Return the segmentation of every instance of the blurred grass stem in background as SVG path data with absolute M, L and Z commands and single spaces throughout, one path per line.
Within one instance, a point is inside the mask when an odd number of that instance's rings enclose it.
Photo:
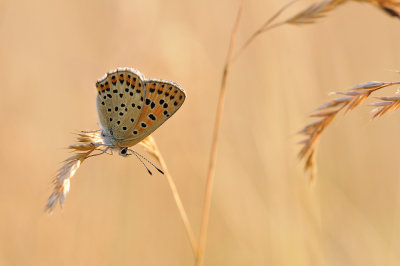
M 200 233 L 199 246 L 196 258 L 196 265 L 199 266 L 203 265 L 205 246 L 206 245 L 207 233 L 212 196 L 213 185 L 215 176 L 215 168 L 217 157 L 217 150 L 220 133 L 221 123 L 227 86 L 227 80 L 229 73 L 231 65 L 233 51 L 237 32 L 238 31 L 239 23 L 244 3 L 244 0 L 241 0 L 239 8 L 234 25 L 230 39 L 229 47 L 223 72 L 217 109 L 210 155 L 209 160 L 209 164 L 205 192 L 202 220 Z

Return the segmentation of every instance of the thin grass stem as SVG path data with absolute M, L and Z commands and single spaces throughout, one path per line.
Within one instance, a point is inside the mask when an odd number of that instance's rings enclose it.
M 250 44 L 257 37 L 261 34 L 271 29 L 284 24 L 286 23 L 286 21 L 270 25 L 271 23 L 275 21 L 275 19 L 279 17 L 279 15 L 293 4 L 299 0 L 292 0 L 281 8 L 261 26 L 258 30 L 253 33 L 235 54 L 232 61 L 234 62 L 241 54 Z
M 165 178 L 166 178 L 177 206 L 178 210 L 186 231 L 188 237 L 191 245 L 194 256 L 196 257 L 198 248 L 196 240 L 194 236 L 193 230 L 182 202 L 175 183 L 173 179 L 168 170 L 167 166 L 159 149 L 156 143 L 153 138 L 150 139 L 151 145 L 151 150 L 147 147 L 150 151 L 156 157 L 160 164 L 162 169 L 163 169 Z
M 227 85 L 227 80 L 230 70 L 231 65 L 234 46 L 239 25 L 239 23 L 244 3 L 244 0 L 241 0 L 237 15 L 232 32 L 230 39 L 230 43 L 224 68 L 222 78 L 218 103 L 212 143 L 211 148 L 209 164 L 207 177 L 205 194 L 203 210 L 201 227 L 200 232 L 199 245 L 196 258 L 196 265 L 199 266 L 203 265 L 204 257 L 204 252 L 206 243 L 208 226 L 211 203 L 213 186 L 215 173 L 215 169 L 217 154 L 217 148 L 219 140 L 222 116 Z

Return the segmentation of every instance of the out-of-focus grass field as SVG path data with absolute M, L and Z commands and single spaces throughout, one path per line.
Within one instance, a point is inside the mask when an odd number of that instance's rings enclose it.
M 0 1 L 0 122 L 0 265 L 193 265 L 193 257 L 186 234 L 165 178 L 158 173 L 150 177 L 137 159 L 106 155 L 86 160 L 71 183 L 71 190 L 63 209 L 57 208 L 51 216 L 42 211 L 52 188 L 50 182 L 61 162 L 69 156 L 65 147 L 74 141 L 73 133 L 79 130 L 98 129 L 94 82 L 109 70 L 125 66 L 137 68 L 148 77 L 174 80 L 187 90 L 187 100 L 180 110 L 154 134 L 176 183 L 197 237 L 199 233 L 206 172 L 222 69 L 239 1 L 222 0 L 218 1 L 10 1 Z M 369 123 L 369 107 L 364 105 L 345 117 L 341 116 L 322 136 L 318 158 L 318 178 L 314 186 L 309 186 L 308 180 L 296 158 L 298 138 L 295 133 L 308 122 L 307 115 L 316 107 L 329 99 L 328 92 L 347 89 L 358 83 L 373 80 L 396 81 L 400 76 L 388 70 L 400 69 L 400 20 L 388 16 L 371 5 L 351 2 L 341 6 L 313 25 L 280 27 L 259 37 L 232 66 L 224 112 L 205 261 L 205 265 L 329 265 L 400 265 L 400 141 L 400 112 L 395 112 Z M 246 1 L 237 40 L 239 45 L 287 1 Z M 306 1 L 291 8 L 292 13 L 312 2 Z M 382 91 L 381 95 L 393 96 L 395 88 Z

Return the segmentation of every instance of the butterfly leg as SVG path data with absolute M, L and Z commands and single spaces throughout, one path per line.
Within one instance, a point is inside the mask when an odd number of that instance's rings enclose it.
M 97 156 L 101 155 L 105 153 L 111 155 L 113 154 L 110 146 L 108 146 L 103 150 L 97 148 L 96 150 L 100 150 L 102 152 L 95 154 L 89 155 L 88 158 L 91 157 Z M 109 153 L 107 152 L 110 151 Z
M 80 132 L 87 133 L 95 133 L 101 131 L 99 128 L 98 130 L 86 131 L 82 131 Z

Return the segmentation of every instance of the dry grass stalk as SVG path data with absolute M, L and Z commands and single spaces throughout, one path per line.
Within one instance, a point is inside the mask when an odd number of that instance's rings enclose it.
M 345 114 L 358 106 L 363 102 L 374 92 L 385 87 L 400 84 L 400 82 L 381 82 L 373 81 L 359 84 L 347 91 L 335 92 L 333 94 L 342 96 L 318 107 L 310 117 L 317 117 L 317 119 L 307 125 L 301 130 L 298 133 L 307 137 L 298 143 L 302 145 L 301 151 L 300 149 L 298 156 L 300 160 L 305 159 L 305 170 L 311 170 L 311 176 L 310 180 L 313 181 L 315 177 L 315 156 L 317 149 L 318 141 L 322 133 L 333 120 L 340 111 L 344 110 Z M 384 114 L 387 110 L 383 108 L 387 108 L 390 110 L 398 107 L 399 103 L 395 103 L 389 100 L 389 104 L 384 104 L 378 103 L 374 105 L 384 109 L 379 109 L 375 115 L 378 116 Z M 382 96 L 383 100 L 386 98 Z
M 256 37 L 272 28 L 276 27 L 285 23 L 277 23 L 270 26 L 272 22 L 273 22 L 287 9 L 293 4 L 299 0 L 292 0 L 287 4 L 285 5 L 280 9 L 271 17 L 257 30 L 250 36 L 244 44 L 236 53 L 233 57 L 233 61 L 235 61 L 243 51 L 247 48 L 249 44 L 253 42 Z
M 317 19 L 321 18 L 328 12 L 332 10 L 342 4 L 350 0 L 325 0 L 320 2 L 313 4 L 291 17 L 282 23 L 295 24 L 303 24 L 314 23 Z M 369 3 L 383 10 L 390 15 L 400 17 L 400 0 L 356 0 L 354 1 Z
M 284 23 L 293 24 L 305 24 L 314 23 L 317 19 L 321 18 L 328 12 L 347 1 L 349 0 L 325 0 L 320 2 L 313 4 L 286 20 L 285 21 Z
M 100 136 L 100 131 L 96 131 L 92 132 L 82 132 L 78 133 L 77 143 L 70 145 L 68 148 L 72 150 L 75 154 L 63 162 L 65 164 L 59 169 L 53 181 L 54 187 L 53 192 L 49 198 L 45 210 L 51 212 L 55 207 L 58 201 L 61 207 L 70 188 L 70 180 L 74 175 L 84 160 L 92 156 L 95 156 L 103 153 L 105 148 L 107 147 Z M 171 175 L 169 173 L 165 162 L 158 148 L 154 139 L 150 136 L 139 143 L 153 156 L 158 160 L 163 170 L 171 190 L 190 241 L 194 255 L 196 256 L 197 246 L 191 226 L 174 182 Z M 95 151 L 100 151 L 96 155 L 91 153 Z
M 282 13 L 298 0 L 292 0 L 281 8 L 247 39 L 243 46 L 239 49 L 233 57 L 233 61 L 235 61 L 243 51 L 247 48 L 249 44 L 253 42 L 256 37 L 265 32 L 274 28 L 287 24 L 298 25 L 314 23 L 318 19 L 323 17 L 330 11 L 346 2 L 351 0 L 325 0 L 312 4 L 289 18 L 282 21 L 273 23 Z M 383 10 L 389 14 L 393 16 L 400 17 L 400 0 L 353 0 L 353 1 L 369 3 L 374 5 Z
M 204 253 L 207 236 L 208 225 L 212 194 L 215 172 L 215 167 L 217 155 L 217 146 L 219 139 L 220 130 L 224 103 L 227 85 L 227 80 L 231 66 L 233 51 L 240 19 L 242 10 L 243 8 L 244 0 L 242 0 L 240 4 L 231 35 L 230 40 L 227 56 L 223 72 L 218 103 L 212 143 L 211 147 L 208 171 L 206 185 L 204 203 L 203 209 L 202 220 L 200 232 L 199 245 L 196 258 L 196 265 L 199 266 L 203 265 L 204 257 Z
M 277 18 L 297 0 L 293 0 L 280 9 L 249 37 L 242 47 L 236 52 L 234 56 L 232 54 L 240 17 L 243 7 L 244 0 L 242 0 L 231 36 L 227 59 L 223 71 L 215 125 L 210 157 L 202 220 L 200 235 L 199 246 L 196 258 L 196 265 L 199 266 L 203 264 L 204 254 L 211 201 L 212 188 L 213 184 L 218 141 L 224 101 L 226 90 L 226 83 L 231 65 L 257 36 L 269 30 L 285 24 L 302 24 L 315 22 L 317 19 L 322 17 L 329 11 L 349 0 L 325 0 L 311 5 L 290 18 L 280 22 L 274 22 Z M 341 100 L 347 99 L 347 103 L 337 100 L 331 107 L 335 105 L 339 108 L 334 112 L 320 112 L 314 116 L 321 116 L 322 118 L 314 124 L 315 128 L 310 127 L 302 132 L 310 137 L 304 141 L 304 146 L 300 155 L 303 159 L 307 154 L 306 165 L 306 169 L 315 169 L 315 153 L 314 148 L 317 140 L 322 132 L 340 110 L 348 105 L 348 111 L 354 108 L 370 95 L 365 92 L 358 95 L 349 95 Z M 371 84 L 363 84 L 367 87 L 372 91 Z M 360 92 L 362 88 L 354 88 Z M 365 1 L 371 2 L 374 0 L 366 0 Z M 375 0 L 383 2 L 385 0 Z
M 61 207 L 63 203 L 70 188 L 70 180 L 75 174 L 77 170 L 85 159 L 87 159 L 93 151 L 97 150 L 101 151 L 102 141 L 100 137 L 98 132 L 80 132 L 77 139 L 78 143 L 70 145 L 68 148 L 72 150 L 75 154 L 64 161 L 64 165 L 58 170 L 56 175 L 53 181 L 54 187 L 53 192 L 49 198 L 44 210 L 51 212 L 55 207 L 58 201 Z
M 285 24 L 296 24 L 298 25 L 315 22 L 316 19 L 323 17 L 324 14 L 333 9 L 337 6 L 349 0 L 325 0 L 311 5 L 287 19 L 280 22 L 273 23 L 279 16 L 293 4 L 299 0 L 293 0 L 286 4 L 280 9 L 270 18 L 257 30 L 251 35 L 240 49 L 236 53 L 233 57 L 235 61 L 238 57 L 248 46 L 257 37 L 261 34 L 267 31 Z
M 100 136 L 100 131 L 96 131 L 92 132 L 82 132 L 78 133 L 77 143 L 70 145 L 68 148 L 72 150 L 75 154 L 63 162 L 65 164 L 59 169 L 53 181 L 54 187 L 53 192 L 49 198 L 45 210 L 51 212 L 55 207 L 58 201 L 61 207 L 70 188 L 70 179 L 73 177 L 83 161 L 92 156 L 98 155 L 104 152 L 105 146 L 101 137 Z M 158 148 L 154 139 L 150 136 L 139 143 L 153 156 L 158 160 L 163 170 L 171 190 L 190 241 L 194 255 L 196 256 L 197 246 L 193 231 L 174 182 L 171 175 L 169 173 L 165 162 Z M 91 153 L 95 151 L 99 151 L 99 153 L 93 154 Z
M 202 219 L 199 244 L 196 260 L 196 265 L 199 266 L 203 264 L 204 256 L 204 251 L 206 242 L 209 216 L 211 204 L 212 189 L 214 180 L 217 151 L 217 146 L 219 139 L 219 135 L 223 108 L 226 91 L 227 80 L 232 62 L 241 54 L 254 39 L 262 33 L 286 23 L 295 23 L 296 20 L 301 21 L 301 16 L 307 16 L 310 21 L 311 19 L 311 12 L 300 12 L 303 14 L 283 22 L 272 24 L 280 15 L 284 11 L 298 0 L 293 0 L 284 6 L 269 19 L 255 32 L 249 38 L 233 57 L 233 50 L 240 19 L 240 17 L 243 7 L 244 0 L 242 0 L 240 5 L 231 36 L 227 57 L 224 67 L 217 110 L 213 139 L 211 149 L 209 165 L 206 186 L 205 196 Z M 345 1 L 343 0 L 326 0 L 320 3 L 326 7 L 314 11 L 313 16 L 317 17 L 318 12 L 322 13 L 332 9 L 334 4 L 327 5 L 326 2 L 333 2 L 337 3 Z
M 198 251 L 196 240 L 190 223 L 182 202 L 178 192 L 174 181 L 168 170 L 167 166 L 160 151 L 159 150 L 153 137 L 149 136 L 143 140 L 139 143 L 145 148 L 147 152 L 151 154 L 153 157 L 157 159 L 160 164 L 168 183 L 175 201 L 179 212 L 187 233 L 195 258 L 197 255 L 197 249 Z
M 396 96 L 388 97 L 379 97 L 380 102 L 376 102 L 370 105 L 376 107 L 371 111 L 372 115 L 372 119 L 378 118 L 385 114 L 386 112 L 391 111 L 397 110 L 400 106 L 400 91 L 396 92 Z
M 364 2 L 372 4 L 377 7 L 381 9 L 388 14 L 392 16 L 399 17 L 400 17 L 400 1 L 398 0 L 354 0 L 360 2 Z

